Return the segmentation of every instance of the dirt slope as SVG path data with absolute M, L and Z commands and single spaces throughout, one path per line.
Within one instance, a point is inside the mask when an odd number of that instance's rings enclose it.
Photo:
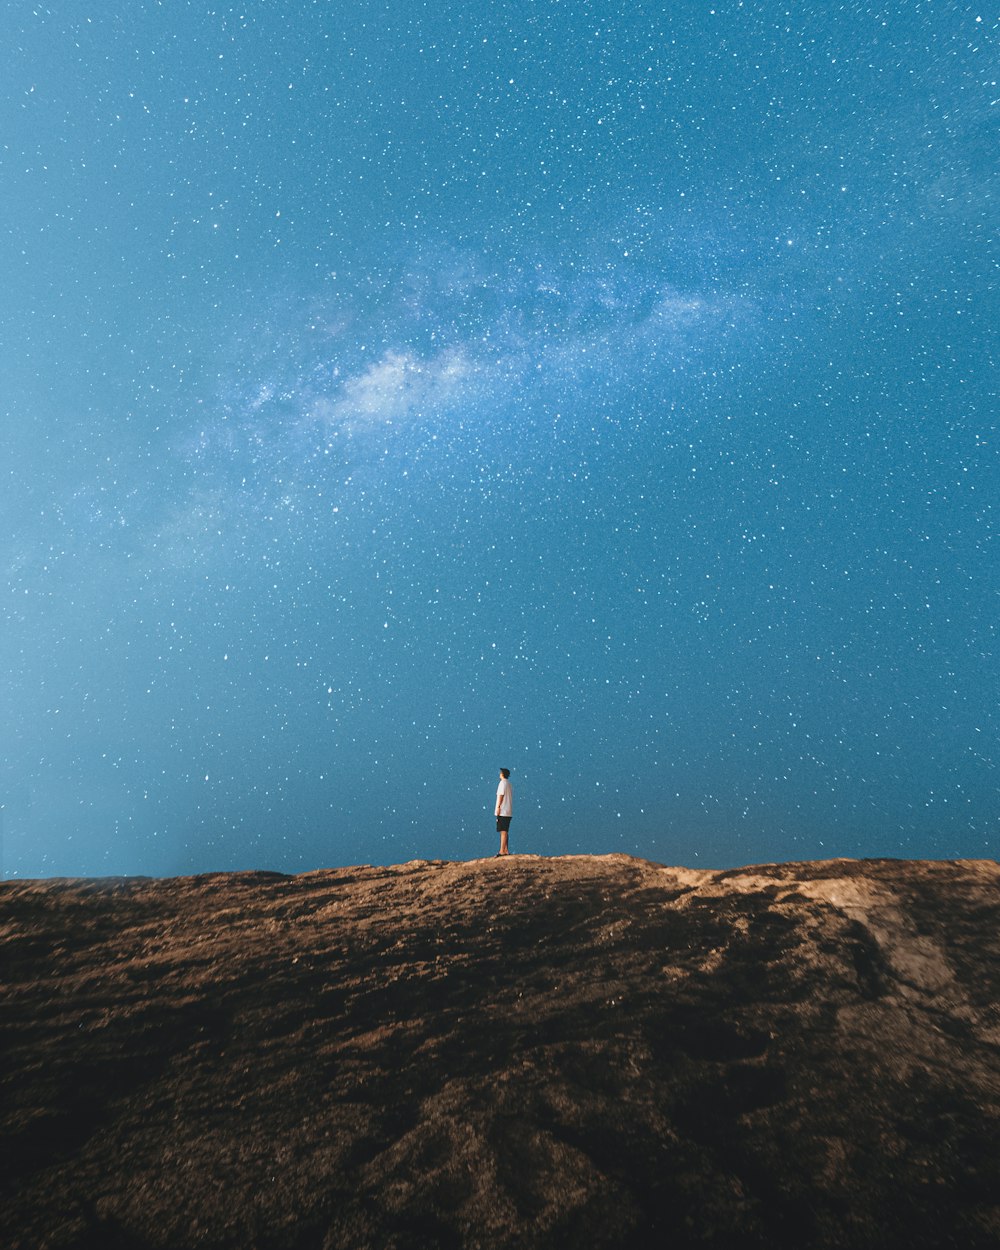
M 341 1247 L 846 1247 L 994 1247 L 1000 1245 L 1000 873 L 996 862 L 836 861 L 705 873 L 667 868 L 625 857 L 518 858 L 324 871 L 293 877 L 256 873 L 165 880 L 12 882 L 1 886 L 0 1244 L 16 1250 L 188 1250 L 336 1250 Z

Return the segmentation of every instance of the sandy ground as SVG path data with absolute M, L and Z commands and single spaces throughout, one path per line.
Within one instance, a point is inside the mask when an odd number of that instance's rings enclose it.
M 11 882 L 1 886 L 0 1244 L 15 1250 L 124 1250 L 498 1247 L 995 1247 L 1000 1245 L 1000 870 L 995 862 L 836 861 L 711 872 L 669 868 L 624 857 L 515 857 L 462 863 L 424 862 L 283 876 L 261 872 L 163 880 Z

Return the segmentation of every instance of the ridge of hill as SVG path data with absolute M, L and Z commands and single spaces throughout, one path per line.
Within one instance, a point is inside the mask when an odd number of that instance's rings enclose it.
M 592 1247 L 996 1247 L 1000 1239 L 1000 868 L 995 861 L 831 861 L 697 872 L 614 855 L 441 862 L 283 874 L 256 872 L 164 879 L 14 881 L 0 885 L 2 1052 L 0 1118 L 0 1241 L 12 1250 L 292 1250 Z

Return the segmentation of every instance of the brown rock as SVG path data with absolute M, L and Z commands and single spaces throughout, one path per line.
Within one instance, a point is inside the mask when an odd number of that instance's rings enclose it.
M 1000 1245 L 1000 870 L 995 862 L 837 861 L 694 873 L 625 857 L 516 858 L 316 872 L 290 877 L 260 872 L 166 880 L 12 882 L 1 886 L 3 1093 L 0 1109 L 0 1243 L 12 1250 L 176 1250 L 488 1247 L 994 1247 Z

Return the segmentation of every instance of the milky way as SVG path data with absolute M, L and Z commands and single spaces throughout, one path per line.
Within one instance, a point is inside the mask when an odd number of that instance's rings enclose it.
M 10 6 L 0 21 L 8 63 L 0 129 L 4 475 L 1 770 L 3 870 L 10 876 L 279 869 L 489 854 L 496 769 L 511 767 L 516 799 L 511 849 L 547 853 L 620 851 L 700 866 L 849 855 L 994 856 L 997 803 L 996 504 L 997 21 L 969 4 L 815 5 L 532 3 L 211 5 Z

